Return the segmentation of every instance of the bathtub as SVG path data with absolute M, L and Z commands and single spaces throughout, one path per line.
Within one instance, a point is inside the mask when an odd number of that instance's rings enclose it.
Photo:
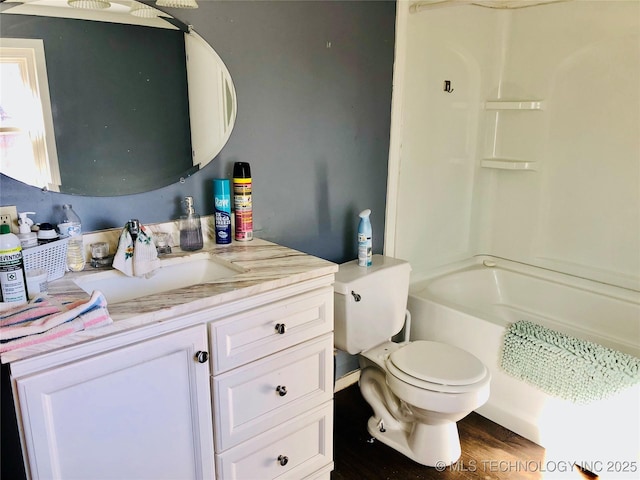
M 444 268 L 411 282 L 408 308 L 411 313 L 411 338 L 445 342 L 462 348 L 474 354 L 490 369 L 492 375 L 490 399 L 477 413 L 545 447 L 547 460 L 575 461 L 605 478 L 638 478 L 640 470 L 640 387 L 635 386 L 606 399 L 585 405 L 579 405 L 548 395 L 537 388 L 502 371 L 499 365 L 503 338 L 509 324 L 519 320 L 529 320 L 561 332 L 598 343 L 640 358 L 640 292 L 607 285 L 493 257 L 479 256 Z

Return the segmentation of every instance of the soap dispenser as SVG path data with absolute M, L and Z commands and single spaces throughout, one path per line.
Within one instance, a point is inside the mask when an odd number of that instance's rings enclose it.
M 23 250 L 27 248 L 34 247 L 38 246 L 38 242 L 37 233 L 31 231 L 31 227 L 33 224 L 33 220 L 26 216 L 30 214 L 35 214 L 35 212 L 22 212 L 18 214 L 19 233 L 16 235 L 19 239 Z
M 180 217 L 180 249 L 186 251 L 193 251 L 202 249 L 203 245 L 203 240 L 200 217 L 195 211 L 193 197 L 187 196 L 184 201 L 186 214 Z

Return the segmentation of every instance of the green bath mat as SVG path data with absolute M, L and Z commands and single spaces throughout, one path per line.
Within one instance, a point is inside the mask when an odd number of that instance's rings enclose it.
M 536 386 L 547 393 L 576 403 L 583 404 L 606 398 L 628 387 L 640 382 L 640 359 L 595 343 L 573 337 L 547 328 L 529 321 L 520 321 L 512 324 L 504 337 L 501 365 L 504 370 L 513 376 Z

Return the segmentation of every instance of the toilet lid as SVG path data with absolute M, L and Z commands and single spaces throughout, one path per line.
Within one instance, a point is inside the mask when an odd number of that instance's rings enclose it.
M 389 360 L 399 370 L 415 378 L 431 383 L 443 385 L 469 385 L 483 380 L 487 373 L 486 368 L 480 360 L 468 352 L 459 348 L 442 343 L 429 341 L 414 341 L 395 351 L 390 355 Z

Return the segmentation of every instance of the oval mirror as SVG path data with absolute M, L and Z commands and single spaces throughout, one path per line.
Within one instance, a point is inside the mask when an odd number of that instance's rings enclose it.
M 229 138 L 236 118 L 236 94 L 229 71 L 215 51 L 194 31 L 175 18 L 145 3 L 128 0 L 110 0 L 104 9 L 70 8 L 66 0 L 5 1 L 1 5 L 0 153 L 0 172 L 30 185 L 64 193 L 97 196 L 112 196 L 146 192 L 171 184 L 198 171 L 217 156 Z M 96 2 L 80 2 L 95 6 Z

